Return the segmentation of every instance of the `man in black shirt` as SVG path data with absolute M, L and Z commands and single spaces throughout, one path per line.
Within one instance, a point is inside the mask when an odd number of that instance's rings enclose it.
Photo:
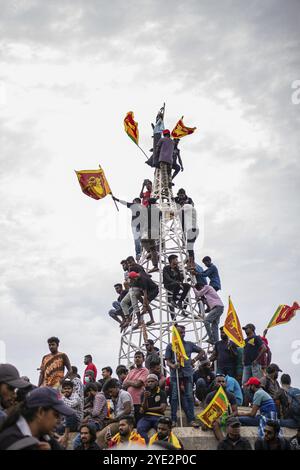
M 276 450 L 280 451 L 285 450 L 290 450 L 290 444 L 288 440 L 284 438 L 279 436 L 280 429 L 280 425 L 278 421 L 272 420 L 267 420 L 264 431 L 264 438 L 262 439 L 260 438 L 256 440 L 255 445 L 255 450 Z
M 224 333 L 223 327 L 220 327 L 220 332 L 221 340 L 215 343 L 213 352 L 210 358 L 210 361 L 213 362 L 217 359 L 217 373 L 228 375 L 231 377 L 236 377 L 237 352 L 237 348 L 233 342 L 229 340 L 228 336 Z
M 193 381 L 196 386 L 196 391 L 195 393 L 197 398 L 200 402 L 204 400 L 209 392 L 211 391 L 215 378 L 215 373 L 211 370 L 210 366 L 210 362 L 207 358 L 200 363 L 199 368 L 194 372 L 193 377 Z
M 142 395 L 140 413 L 141 417 L 137 424 L 137 431 L 145 440 L 147 444 L 149 440 L 148 431 L 152 428 L 156 429 L 159 418 L 164 415 L 166 408 L 167 404 L 167 400 L 166 393 L 159 388 L 158 379 L 155 374 L 149 374 L 146 383 L 145 390 Z
M 241 423 L 237 417 L 229 417 L 226 424 L 227 426 L 227 434 L 224 440 L 220 441 L 218 445 L 217 450 L 252 450 L 250 442 L 246 439 L 241 437 L 240 431 Z
M 174 307 L 182 309 L 182 304 L 186 297 L 188 293 L 191 286 L 187 283 L 183 283 L 183 275 L 180 271 L 178 267 L 178 257 L 175 255 L 170 255 L 168 258 L 169 264 L 163 268 L 163 283 L 165 288 L 169 291 L 168 296 L 168 302 L 170 306 L 170 311 L 172 320 L 175 320 Z M 176 302 L 180 295 L 178 303 Z
M 95 442 L 97 437 L 96 430 L 96 428 L 90 424 L 85 424 L 80 427 L 80 438 L 81 444 L 73 449 L 77 451 L 86 450 L 100 450 L 100 448 L 96 442 Z
M 108 315 L 116 321 L 121 325 L 124 323 L 125 319 L 121 306 L 121 302 L 128 292 L 128 290 L 123 288 L 122 284 L 118 283 L 114 285 L 115 290 L 118 295 L 117 301 L 112 302 L 113 309 L 109 310 Z
M 146 277 L 139 273 L 131 271 L 128 276 L 130 280 L 130 284 L 132 288 L 140 289 L 141 293 L 143 296 L 143 304 L 142 313 L 137 315 L 138 321 L 134 328 L 138 328 L 141 324 L 141 319 L 142 321 L 141 315 L 148 313 L 151 320 L 147 323 L 147 327 L 148 326 L 154 323 L 154 320 L 151 307 L 150 308 L 150 303 L 158 296 L 159 289 L 156 283 L 148 276 Z
M 175 199 L 176 204 L 182 207 L 185 204 L 190 204 L 194 207 L 194 203 L 192 199 L 186 195 L 185 189 L 181 188 L 178 190 L 177 197 L 176 196 Z

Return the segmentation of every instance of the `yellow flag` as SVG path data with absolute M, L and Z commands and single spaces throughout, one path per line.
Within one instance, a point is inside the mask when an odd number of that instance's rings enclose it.
M 244 347 L 245 345 L 245 341 L 244 341 L 242 329 L 236 312 L 231 300 L 230 296 L 229 295 L 229 304 L 228 309 L 227 316 L 225 321 L 223 330 L 228 337 L 239 347 Z
M 182 368 L 183 366 L 184 368 L 184 359 L 188 360 L 188 355 L 187 357 L 186 352 L 182 342 L 182 340 L 176 327 L 173 324 L 172 333 L 172 351 L 176 354 L 177 360 Z
M 224 414 L 228 409 L 229 403 L 225 392 L 222 386 L 220 386 L 217 392 L 214 397 L 205 409 L 197 416 L 204 424 L 210 428 L 212 428 L 214 422 Z

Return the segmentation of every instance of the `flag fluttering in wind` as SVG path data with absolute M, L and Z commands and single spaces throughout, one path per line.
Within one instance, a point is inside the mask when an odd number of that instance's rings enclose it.
M 193 133 L 196 129 L 196 127 L 191 128 L 184 125 L 183 120 L 183 115 L 182 118 L 178 121 L 171 134 L 173 138 L 179 138 L 179 139 L 185 136 Z
M 134 119 L 134 113 L 131 111 L 126 114 L 126 116 L 124 120 L 124 125 L 125 131 L 127 134 L 133 141 L 137 146 L 139 142 L 139 137 L 138 124 Z
M 268 329 L 275 326 L 287 323 L 296 315 L 296 310 L 300 310 L 300 306 L 298 302 L 294 302 L 292 306 L 284 305 L 280 305 L 277 309 L 271 320 L 268 325 L 267 328 Z
M 212 428 L 214 422 L 224 414 L 228 410 L 229 402 L 225 392 L 222 386 L 220 386 L 217 392 L 214 397 L 205 409 L 199 414 L 197 416 L 204 424 L 210 428 Z
M 92 198 L 97 200 L 103 198 L 109 194 L 112 194 L 111 190 L 104 173 L 102 169 L 100 168 L 96 170 L 88 170 L 76 171 L 76 174 L 83 193 Z
M 172 333 L 172 351 L 176 354 L 177 362 L 181 365 L 179 366 L 184 367 L 184 359 L 188 360 L 188 355 L 187 357 L 186 352 L 182 342 L 182 340 L 176 327 L 173 324 Z
M 228 337 L 239 347 L 244 347 L 245 345 L 245 341 L 244 341 L 242 329 L 236 312 L 230 297 L 229 295 L 229 302 L 227 316 L 224 325 L 223 330 Z

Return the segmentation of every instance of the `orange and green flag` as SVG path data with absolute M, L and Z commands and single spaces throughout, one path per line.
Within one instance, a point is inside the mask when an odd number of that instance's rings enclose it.
M 138 124 L 134 119 L 134 113 L 131 111 L 126 114 L 126 116 L 124 120 L 124 127 L 125 131 L 130 138 L 131 138 L 136 145 L 138 145 L 139 141 L 139 137 Z
M 224 390 L 222 386 L 220 386 L 217 392 L 211 401 L 205 409 L 199 414 L 197 416 L 207 427 L 212 428 L 213 424 L 218 418 L 222 417 L 223 414 L 228 411 L 229 403 L 228 399 Z
M 83 193 L 92 198 L 98 200 L 103 198 L 109 194 L 112 194 L 111 190 L 106 178 L 103 170 L 100 168 L 96 170 L 86 170 L 76 171 L 76 174 Z
M 176 354 L 177 362 L 181 365 L 179 366 L 184 367 L 184 359 L 188 360 L 188 355 L 187 357 L 186 353 L 182 340 L 176 327 L 173 324 L 172 333 L 172 351 Z
M 184 125 L 183 120 L 183 115 L 182 118 L 178 121 L 171 134 L 173 138 L 177 138 L 179 139 L 187 135 L 189 135 L 193 133 L 196 129 L 196 127 L 191 128 Z
M 275 326 L 287 323 L 296 315 L 296 310 L 300 310 L 300 306 L 298 302 L 294 302 L 292 306 L 284 305 L 279 305 L 279 306 L 270 321 L 267 327 L 267 329 L 268 329 Z
M 231 300 L 230 295 L 229 298 L 229 302 L 227 316 L 224 325 L 223 330 L 228 337 L 239 347 L 244 347 L 245 343 L 242 330 L 238 316 Z

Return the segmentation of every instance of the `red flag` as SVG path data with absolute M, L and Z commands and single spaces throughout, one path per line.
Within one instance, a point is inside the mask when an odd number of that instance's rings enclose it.
M 296 311 L 300 309 L 300 305 L 296 302 L 295 301 L 291 307 L 287 305 L 280 305 L 273 316 L 267 327 L 267 329 L 281 324 L 284 324 L 290 321 L 296 315 Z

